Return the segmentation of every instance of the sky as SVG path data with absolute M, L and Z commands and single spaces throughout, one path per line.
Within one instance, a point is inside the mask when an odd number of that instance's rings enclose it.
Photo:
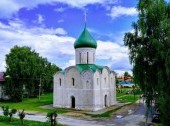
M 67 66 L 75 65 L 75 57 L 74 42 L 79 36 L 83 30 L 85 25 L 85 13 L 86 11 L 87 24 L 87 28 L 93 37 L 97 42 L 98 46 L 96 52 L 96 64 L 106 66 L 118 73 L 118 76 L 122 74 L 126 71 L 131 72 L 132 67 L 129 62 L 128 49 L 124 45 L 123 39 L 126 32 L 132 32 L 131 23 L 137 21 L 138 13 L 136 9 L 137 0 L 0 0 L 0 71 L 5 71 L 6 66 L 5 61 L 5 55 L 9 53 L 11 48 L 12 48 L 16 45 L 21 46 L 29 46 L 43 57 L 48 59 L 50 62 L 55 64 L 64 70 Z

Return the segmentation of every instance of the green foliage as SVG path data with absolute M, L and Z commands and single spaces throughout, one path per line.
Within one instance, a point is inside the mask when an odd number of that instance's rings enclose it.
M 9 116 L 9 121 L 12 122 L 12 119 L 14 113 L 15 115 L 17 111 L 18 110 L 14 109 L 9 110 L 9 106 L 2 106 L 3 113 L 5 116 Z
M 35 52 L 35 51 L 28 47 L 22 47 L 14 46 L 10 51 L 10 53 L 6 55 L 6 61 L 7 67 L 5 75 L 7 76 L 6 80 L 5 88 L 6 94 L 10 96 L 11 100 L 18 102 L 18 101 L 22 101 L 22 100 L 25 94 L 28 97 L 35 97 L 39 95 L 39 90 L 47 92 L 52 91 L 52 87 L 53 75 L 61 68 L 59 68 L 53 64 L 52 64 L 46 60 L 48 59 L 40 57 L 38 53 Z
M 10 115 L 9 114 L 9 106 L 2 106 L 3 114 L 6 116 Z
M 150 107 L 154 99 L 160 105 L 160 109 L 162 114 L 161 116 L 163 121 L 163 125 L 168 126 L 170 125 L 170 116 L 166 116 L 170 113 L 169 105 L 170 89 L 169 81 L 170 83 L 170 5 L 163 0 L 139 0 L 137 8 L 139 13 L 139 20 L 131 25 L 134 29 L 134 33 L 126 33 L 124 38 L 125 46 L 129 47 L 130 55 L 130 60 L 134 67 L 133 68 L 134 81 L 139 84 L 142 90 L 145 94 L 147 99 L 146 100 L 147 106 Z
M 130 78 L 131 76 L 127 71 L 124 73 L 124 80 L 127 80 L 129 76 Z
M 25 114 L 24 109 L 20 112 L 19 110 L 19 114 L 18 114 L 21 121 L 22 126 L 24 123 L 23 119 L 25 118 Z
M 8 122 L 8 118 L 3 116 L 0 116 L 0 126 L 50 126 L 50 123 L 48 122 L 42 122 L 34 121 L 26 120 L 24 121 L 24 125 L 21 124 L 19 119 L 14 119 L 12 123 L 10 123 Z M 59 124 L 56 125 L 59 126 L 63 126 L 65 125 Z
M 121 88 L 116 90 L 117 94 L 116 92 L 117 100 L 117 101 L 125 103 L 131 102 L 132 103 L 136 102 L 139 98 L 141 94 L 141 93 L 140 89 L 136 88 L 137 89 L 129 88 Z
M 18 114 L 21 120 L 23 120 L 25 118 L 25 114 L 24 109 L 20 112 L 18 113 L 20 114 Z
M 58 116 L 56 111 L 52 111 L 54 112 L 48 112 L 46 117 L 47 117 L 50 122 L 51 122 L 51 126 L 56 126 L 57 124 L 57 119 L 56 121 L 57 116 Z
M 43 108 L 42 106 L 49 105 L 53 103 L 53 94 L 51 93 L 47 93 L 49 94 L 44 94 L 42 95 L 40 100 L 36 98 L 29 98 L 25 99 L 21 102 L 13 103 L 15 102 L 9 102 L 7 101 L 1 102 L 0 106 L 10 106 L 12 108 L 17 108 L 15 109 L 20 110 L 24 109 L 30 111 L 46 113 L 50 111 L 52 111 L 52 110 L 47 108 Z M 60 108 L 54 110 L 58 111 L 56 112 L 60 114 L 65 113 L 71 111 L 67 109 L 58 109 Z

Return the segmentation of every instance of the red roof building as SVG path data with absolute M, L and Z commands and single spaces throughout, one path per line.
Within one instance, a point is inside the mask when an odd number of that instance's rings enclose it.
M 2 72 L 0 72 L 0 82 L 4 82 L 5 81 L 4 77 L 4 73 Z
M 131 76 L 127 77 L 123 76 L 117 76 L 117 79 L 120 81 L 126 81 L 124 80 L 128 81 L 132 81 L 132 77 Z

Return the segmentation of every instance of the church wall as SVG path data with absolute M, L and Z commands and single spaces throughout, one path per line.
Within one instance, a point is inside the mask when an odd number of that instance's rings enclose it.
M 54 86 L 53 90 L 54 94 L 53 97 L 53 103 L 54 101 L 53 105 L 56 106 L 62 106 L 63 104 L 63 91 L 64 85 L 65 81 L 64 83 L 65 79 L 64 81 L 64 75 L 61 73 L 56 73 L 54 76 Z
M 76 64 L 94 64 L 95 62 L 95 49 L 93 48 L 78 48 L 75 50 L 76 58 Z M 87 59 L 88 56 L 88 61 Z
M 70 67 L 66 69 L 66 74 L 58 73 L 54 76 L 54 95 L 53 99 L 54 103 L 54 107 L 71 108 L 71 97 L 74 96 L 75 98 L 75 107 L 76 109 L 85 110 L 90 110 L 95 111 L 100 109 L 105 108 L 105 104 L 107 106 L 114 105 L 116 102 L 116 95 L 115 78 L 115 74 L 110 72 L 108 69 L 104 68 L 101 73 L 97 70 L 94 74 L 91 70 L 87 70 L 80 74 L 75 67 Z M 74 85 L 73 87 L 73 83 L 72 78 L 74 78 Z
M 111 105 L 114 105 L 116 102 L 116 89 L 115 78 L 115 74 L 112 72 L 110 75 L 110 83 L 111 81 L 110 86 L 110 99 L 111 97 L 110 101 Z
M 81 80 L 83 87 L 83 89 L 89 90 L 93 89 L 93 75 L 94 77 L 93 71 L 89 70 L 84 71 L 81 75 L 81 79 L 82 81 Z
M 101 77 L 101 73 L 98 71 L 96 71 L 94 75 L 94 104 L 95 106 L 94 111 L 98 110 L 103 108 L 102 102 L 101 101 L 102 99 L 101 94 L 102 96 L 101 91 L 101 82 L 102 78 Z
M 70 67 L 65 70 L 66 71 L 65 76 L 65 84 L 63 96 L 64 97 L 63 104 L 64 107 L 69 108 L 71 107 L 71 96 L 74 96 L 76 100 L 77 98 L 78 90 L 75 89 L 81 89 L 82 87 L 81 83 L 80 82 L 80 75 L 76 68 L 74 67 Z
M 72 67 L 71 67 L 66 70 L 65 79 L 65 86 L 63 88 L 63 94 L 62 92 L 63 98 L 63 102 L 62 107 L 67 108 L 71 108 L 71 97 L 75 97 L 75 108 L 77 109 L 81 109 L 92 110 L 93 98 L 92 100 L 93 94 L 93 72 L 90 70 L 86 71 L 80 75 L 76 68 Z M 74 78 L 74 85 L 73 87 L 72 78 Z M 58 92 L 61 93 L 61 91 Z
M 77 70 L 76 67 L 70 67 L 66 70 L 65 79 L 65 89 L 68 88 L 72 88 L 81 89 L 82 88 L 82 84 L 79 82 L 81 82 L 80 78 L 80 74 Z
M 103 107 L 110 106 L 110 72 L 108 68 L 106 67 L 104 67 L 102 71 L 102 75 L 101 86 L 101 99 L 102 105 Z
M 83 85 L 83 91 L 82 89 L 83 93 L 81 99 L 80 97 L 81 103 L 80 107 L 84 105 L 84 109 L 91 109 L 92 111 L 93 107 L 92 109 L 93 103 L 93 84 L 94 86 L 93 81 L 94 74 L 91 70 L 88 70 L 84 71 L 81 75 L 81 82 Z

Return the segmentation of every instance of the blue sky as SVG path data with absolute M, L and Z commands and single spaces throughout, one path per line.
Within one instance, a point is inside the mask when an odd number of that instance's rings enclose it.
M 64 69 L 69 66 L 75 64 L 74 58 L 75 54 L 73 46 L 74 42 L 78 37 L 82 31 L 84 27 L 84 12 L 87 11 L 87 28 L 98 43 L 98 47 L 96 52 L 97 58 L 96 64 L 101 65 L 107 65 L 113 70 L 120 74 L 121 74 L 125 71 L 131 71 L 132 67 L 129 62 L 128 55 L 128 49 L 123 46 L 123 39 L 125 32 L 129 32 L 132 31 L 131 26 L 132 22 L 137 21 L 137 12 L 135 8 L 138 0 L 70 0 L 5 0 L 0 0 L 0 51 L 1 49 L 0 58 L 0 71 L 5 71 L 5 55 L 9 53 L 10 49 L 15 45 L 24 46 L 29 46 L 37 52 L 42 56 L 47 58 L 51 62 Z

